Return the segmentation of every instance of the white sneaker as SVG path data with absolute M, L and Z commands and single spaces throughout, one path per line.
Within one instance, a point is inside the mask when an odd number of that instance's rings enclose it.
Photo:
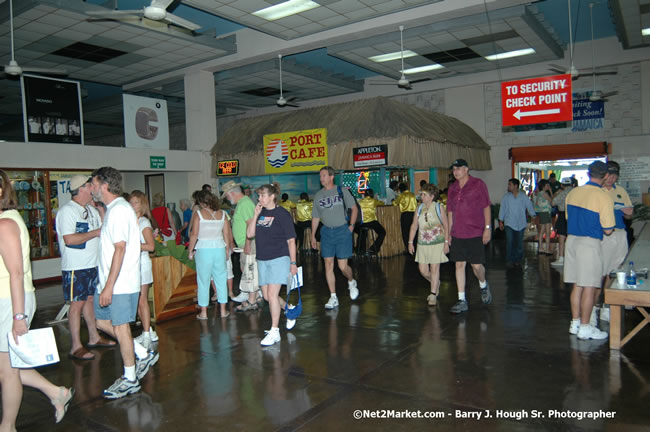
M 240 294 L 236 296 L 231 298 L 232 300 L 232 301 L 240 303 L 248 299 L 249 296 L 247 292 L 240 292 Z
M 133 340 L 141 345 L 148 351 L 151 349 L 152 341 L 150 332 L 149 334 L 148 334 L 144 332 L 137 337 Z
M 610 308 L 608 307 L 602 307 L 600 311 L 600 320 L 603 321 L 609 322 L 610 320 Z
M 281 337 L 280 334 L 279 329 L 272 329 L 268 331 L 265 331 L 266 335 L 261 341 L 260 344 L 263 346 L 270 346 L 281 341 Z
M 338 307 L 339 305 L 338 299 L 334 294 L 332 297 L 331 295 L 328 301 L 325 305 L 325 309 L 334 309 Z
M 350 295 L 350 299 L 353 300 L 353 301 L 357 299 L 359 295 L 359 291 L 357 287 L 357 281 L 353 279 L 353 280 L 348 282 L 348 287 Z
M 600 308 L 598 307 L 593 307 L 591 312 L 590 321 L 590 325 L 596 328 L 598 327 L 598 317 L 600 310 Z
M 295 319 L 288 319 L 287 317 L 286 325 L 286 329 L 289 330 L 293 329 L 295 327 L 296 321 Z M 288 304 L 288 309 L 294 309 L 295 307 L 295 305 Z
M 159 338 L 157 334 L 153 328 L 150 328 L 150 338 L 152 342 L 156 342 L 160 339 Z
M 555 261 L 551 262 L 551 264 L 550 265 L 554 267 L 563 267 L 564 265 L 564 258 L 565 257 L 561 256 Z
M 569 333 L 573 335 L 575 335 L 578 333 L 580 326 L 580 320 L 571 320 L 569 329 Z
M 579 330 L 577 334 L 578 339 L 584 340 L 591 339 L 599 340 L 600 339 L 605 339 L 609 336 L 606 332 L 602 331 L 597 328 L 590 325 L 585 326 L 581 325 Z

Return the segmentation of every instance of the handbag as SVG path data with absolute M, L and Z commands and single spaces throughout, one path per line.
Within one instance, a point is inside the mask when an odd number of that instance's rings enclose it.
M 290 275 L 287 285 L 287 300 L 285 304 L 285 315 L 287 319 L 294 320 L 300 316 L 302 312 L 302 305 L 300 289 L 302 285 L 302 267 L 299 267 L 297 275 Z M 293 308 L 289 308 L 289 299 L 291 291 L 297 290 L 298 294 L 298 300 Z

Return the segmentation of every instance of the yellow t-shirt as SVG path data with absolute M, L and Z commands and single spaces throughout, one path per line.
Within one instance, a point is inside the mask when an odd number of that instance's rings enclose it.
M 376 208 L 385 204 L 383 202 L 368 196 L 358 201 L 361 208 L 362 216 L 362 223 L 368 223 L 377 220 L 376 212 Z
M 282 201 L 278 202 L 278 205 L 282 207 L 288 211 L 290 213 L 291 213 L 291 209 L 296 208 L 296 204 L 293 202 L 289 200 L 285 200 L 287 201 Z
M 393 206 L 398 206 L 400 209 L 400 213 L 409 212 L 414 212 L 417 207 L 417 200 L 415 194 L 409 191 L 405 191 L 399 195 L 393 202 Z
M 300 200 L 296 205 L 296 221 L 301 222 L 310 221 L 312 218 L 313 201 L 305 200 Z
M 30 292 L 34 291 L 31 268 L 30 253 L 30 240 L 29 233 L 21 216 L 17 210 L 6 210 L 0 214 L 0 219 L 11 219 L 17 223 L 20 231 L 20 240 L 23 263 L 24 283 L 24 292 Z M 10 285 L 10 276 L 3 260 L 0 258 L 0 298 L 11 298 Z

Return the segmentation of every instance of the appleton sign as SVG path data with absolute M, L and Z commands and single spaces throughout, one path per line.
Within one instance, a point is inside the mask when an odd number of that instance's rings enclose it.
M 503 126 L 572 121 L 573 112 L 571 84 L 571 74 L 559 75 L 507 82 L 501 83 L 501 90 L 502 122 Z
M 378 145 L 376 146 L 362 147 L 353 149 L 353 160 L 355 168 L 361 167 L 386 165 L 388 152 L 387 145 Z

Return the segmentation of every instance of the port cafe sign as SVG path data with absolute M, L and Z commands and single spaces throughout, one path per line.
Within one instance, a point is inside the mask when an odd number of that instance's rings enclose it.
M 270 174 L 293 172 L 318 171 L 328 165 L 327 130 L 323 128 L 266 135 L 263 137 L 264 145 L 264 155 L 265 173 Z
M 572 121 L 573 115 L 571 80 L 571 74 L 565 74 L 506 82 L 501 83 L 502 126 L 506 126 Z

